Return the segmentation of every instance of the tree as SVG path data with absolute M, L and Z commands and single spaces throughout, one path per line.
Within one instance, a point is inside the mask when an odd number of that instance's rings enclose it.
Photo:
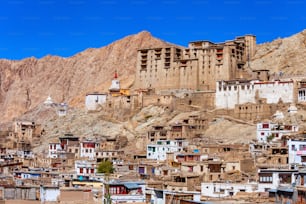
M 105 161 L 101 161 L 103 162 L 99 163 L 97 170 L 98 173 L 103 173 L 105 174 L 104 189 L 104 196 L 103 203 L 106 204 L 110 204 L 112 203 L 111 199 L 111 195 L 109 191 L 109 174 L 114 172 L 113 163 L 107 160 Z
M 274 138 L 274 135 L 272 134 L 267 137 L 267 142 L 271 142 Z
M 97 170 L 98 173 L 102 173 L 109 174 L 114 172 L 114 170 L 112 162 L 111 162 L 107 160 L 108 161 L 103 161 L 100 163 L 99 164 Z

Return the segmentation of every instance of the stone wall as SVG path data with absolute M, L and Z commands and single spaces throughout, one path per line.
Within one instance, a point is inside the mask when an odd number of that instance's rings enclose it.
M 247 103 L 245 104 L 239 105 L 235 105 L 234 113 L 233 117 L 237 118 L 238 119 L 247 120 L 260 121 L 264 119 L 271 119 L 272 115 L 278 110 L 283 109 L 290 104 L 279 103 L 277 104 L 271 104 L 261 103 L 263 104 L 255 103 Z
M 3 196 L 4 199 L 7 200 L 38 200 L 39 198 L 39 188 L 33 187 L 17 187 L 15 188 L 2 188 Z
M 241 159 L 240 162 L 240 169 L 241 171 L 246 173 L 250 173 L 254 172 L 254 168 L 255 168 L 254 164 L 254 160 L 251 158 L 247 159 Z

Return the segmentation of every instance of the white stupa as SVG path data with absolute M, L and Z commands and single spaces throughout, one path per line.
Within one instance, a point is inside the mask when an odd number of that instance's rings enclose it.
M 120 81 L 118 79 L 117 71 L 115 71 L 114 78 L 112 81 L 112 83 L 109 89 L 110 92 L 119 92 L 120 90 Z
M 293 114 L 297 113 L 298 109 L 297 108 L 294 104 L 290 104 L 289 108 L 288 109 L 289 114 Z
M 51 106 L 53 103 L 53 101 L 51 97 L 50 98 L 50 94 L 44 102 L 44 105 Z

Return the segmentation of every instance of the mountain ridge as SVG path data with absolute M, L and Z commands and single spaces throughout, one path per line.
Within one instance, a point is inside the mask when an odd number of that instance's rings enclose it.
M 277 74 L 280 72 L 288 76 L 293 75 L 306 75 L 306 69 L 304 68 L 306 65 L 306 29 L 288 37 L 275 39 L 271 42 L 262 43 L 257 45 L 255 54 L 251 60 L 250 67 L 255 70 L 260 69 L 266 69 L 270 70 L 270 74 Z
M 134 35 L 130 35 L 101 48 L 90 48 L 67 58 L 56 56 L 47 55 L 39 59 L 31 57 L 20 60 L 0 60 L 0 111 L 4 112 L 1 122 L 6 122 L 20 115 L 41 103 L 50 95 L 56 102 L 67 102 L 73 106 L 81 106 L 84 100 L 84 96 L 87 92 L 100 91 L 104 91 L 110 84 L 114 71 L 117 70 L 119 74 L 119 78 L 122 82 L 123 86 L 133 83 L 136 63 L 136 58 L 137 50 L 143 48 L 168 45 L 165 41 L 155 38 L 146 30 Z
M 154 37 L 147 31 L 142 31 L 137 34 L 127 36 L 100 48 L 89 48 L 69 57 L 62 57 L 55 55 L 47 55 L 39 59 L 31 57 L 20 60 L 16 60 L 0 59 L 0 111 L 4 113 L 0 123 L 9 121 L 19 116 L 40 104 L 50 95 L 55 102 L 68 102 L 70 106 L 84 108 L 84 98 L 86 93 L 107 91 L 115 70 L 119 72 L 119 78 L 123 87 L 132 87 L 135 77 L 137 49 L 159 47 L 176 45 Z M 250 61 L 251 70 L 266 69 L 270 70 L 273 75 L 282 72 L 286 75 L 301 75 L 306 77 L 306 60 L 306 30 L 288 37 L 256 45 L 256 53 Z

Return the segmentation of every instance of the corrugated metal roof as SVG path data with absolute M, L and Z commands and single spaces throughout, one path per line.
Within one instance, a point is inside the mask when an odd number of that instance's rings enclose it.
M 135 189 L 139 188 L 139 185 L 136 183 L 124 183 L 124 186 L 129 189 Z

